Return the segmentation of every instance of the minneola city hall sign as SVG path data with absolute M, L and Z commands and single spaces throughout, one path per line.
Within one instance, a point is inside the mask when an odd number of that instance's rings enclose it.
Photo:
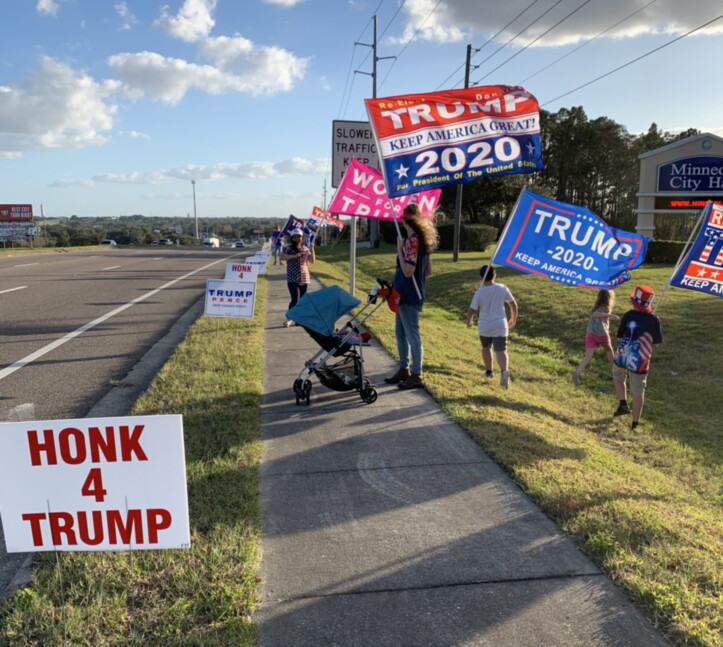
M 674 213 L 696 211 L 703 209 L 709 200 L 723 205 L 723 139 L 708 133 L 703 133 L 640 155 L 641 164 L 640 183 L 640 190 L 638 194 L 638 219 L 636 228 L 639 234 L 653 237 L 654 229 L 654 218 L 656 213 Z

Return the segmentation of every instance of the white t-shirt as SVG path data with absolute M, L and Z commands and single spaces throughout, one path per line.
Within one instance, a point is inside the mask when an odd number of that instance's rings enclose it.
M 508 288 L 502 284 L 493 283 L 489 285 L 482 285 L 474 295 L 469 308 L 478 312 L 478 335 L 486 337 L 506 337 L 508 333 L 508 323 L 504 304 L 514 302 L 514 298 Z

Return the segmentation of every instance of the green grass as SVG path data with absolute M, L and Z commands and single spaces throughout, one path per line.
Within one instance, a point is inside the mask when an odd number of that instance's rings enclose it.
M 723 393 L 723 379 L 715 361 L 723 349 L 720 333 L 723 302 L 715 297 L 677 289 L 669 290 L 658 312 L 663 323 L 665 341 L 654 353 L 641 429 L 631 432 L 629 417 L 614 420 L 612 413 L 617 405 L 607 360 L 601 351 L 589 366 L 578 389 L 571 385 L 571 374 L 582 356 L 584 333 L 596 291 L 561 286 L 543 279 L 500 268 L 498 281 L 508 285 L 520 306 L 518 326 L 510 335 L 511 388 L 506 391 L 484 379 L 477 331 L 466 329 L 465 314 L 479 281 L 479 267 L 490 260 L 490 254 L 466 253 L 454 264 L 449 253 L 436 253 L 421 322 L 425 351 L 425 379 L 431 394 L 575 541 L 656 625 L 678 644 L 723 646 L 723 428 L 719 411 Z M 356 269 L 357 294 L 361 299 L 376 277 L 391 279 L 394 265 L 393 249 L 358 250 Z M 313 272 L 326 284 L 336 283 L 348 290 L 348 247 L 321 248 Z M 396 357 L 392 315 L 385 308 L 367 322 L 386 350 Z M 652 265 L 635 271 L 633 281 L 651 285 L 660 294 L 672 268 Z M 617 290 L 619 314 L 629 309 L 630 282 Z
M 184 425 L 192 546 L 189 550 L 143 551 L 132 553 L 69 553 L 36 555 L 32 585 L 0 604 L 0 645 L 155 645 L 242 646 L 255 644 L 255 630 L 250 618 L 255 603 L 259 517 L 257 502 L 263 355 L 263 323 L 267 282 L 261 278 L 255 320 L 199 318 L 155 380 L 150 391 L 138 401 L 132 413 L 139 415 L 182 413 Z

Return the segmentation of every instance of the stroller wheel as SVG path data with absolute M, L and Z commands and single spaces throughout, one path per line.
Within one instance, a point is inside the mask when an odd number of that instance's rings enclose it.
M 312 383 L 308 380 L 303 383 L 302 389 L 302 393 L 301 397 L 306 400 L 306 404 L 309 405 L 310 403 L 310 396 L 312 388 Z
M 360 394 L 363 401 L 368 404 L 374 403 L 377 399 L 378 395 L 377 396 L 377 391 L 372 387 L 368 386 L 363 388 Z
M 302 385 L 303 381 L 300 379 L 296 379 L 293 384 L 293 388 L 295 395 L 299 396 L 303 393 L 302 389 Z

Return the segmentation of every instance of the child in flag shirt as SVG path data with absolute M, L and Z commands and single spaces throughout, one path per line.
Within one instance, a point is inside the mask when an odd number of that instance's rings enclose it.
M 659 318 L 653 314 L 651 305 L 655 294 L 653 289 L 644 285 L 638 285 L 630 297 L 633 309 L 625 313 L 621 319 L 616 336 L 621 340 L 615 355 L 612 373 L 619 405 L 613 416 L 618 416 L 631 413 L 627 403 L 625 375 L 630 374 L 630 387 L 633 402 L 632 413 L 632 428 L 637 428 L 643 410 L 645 389 L 653 350 L 656 345 L 663 342 L 662 327 Z

